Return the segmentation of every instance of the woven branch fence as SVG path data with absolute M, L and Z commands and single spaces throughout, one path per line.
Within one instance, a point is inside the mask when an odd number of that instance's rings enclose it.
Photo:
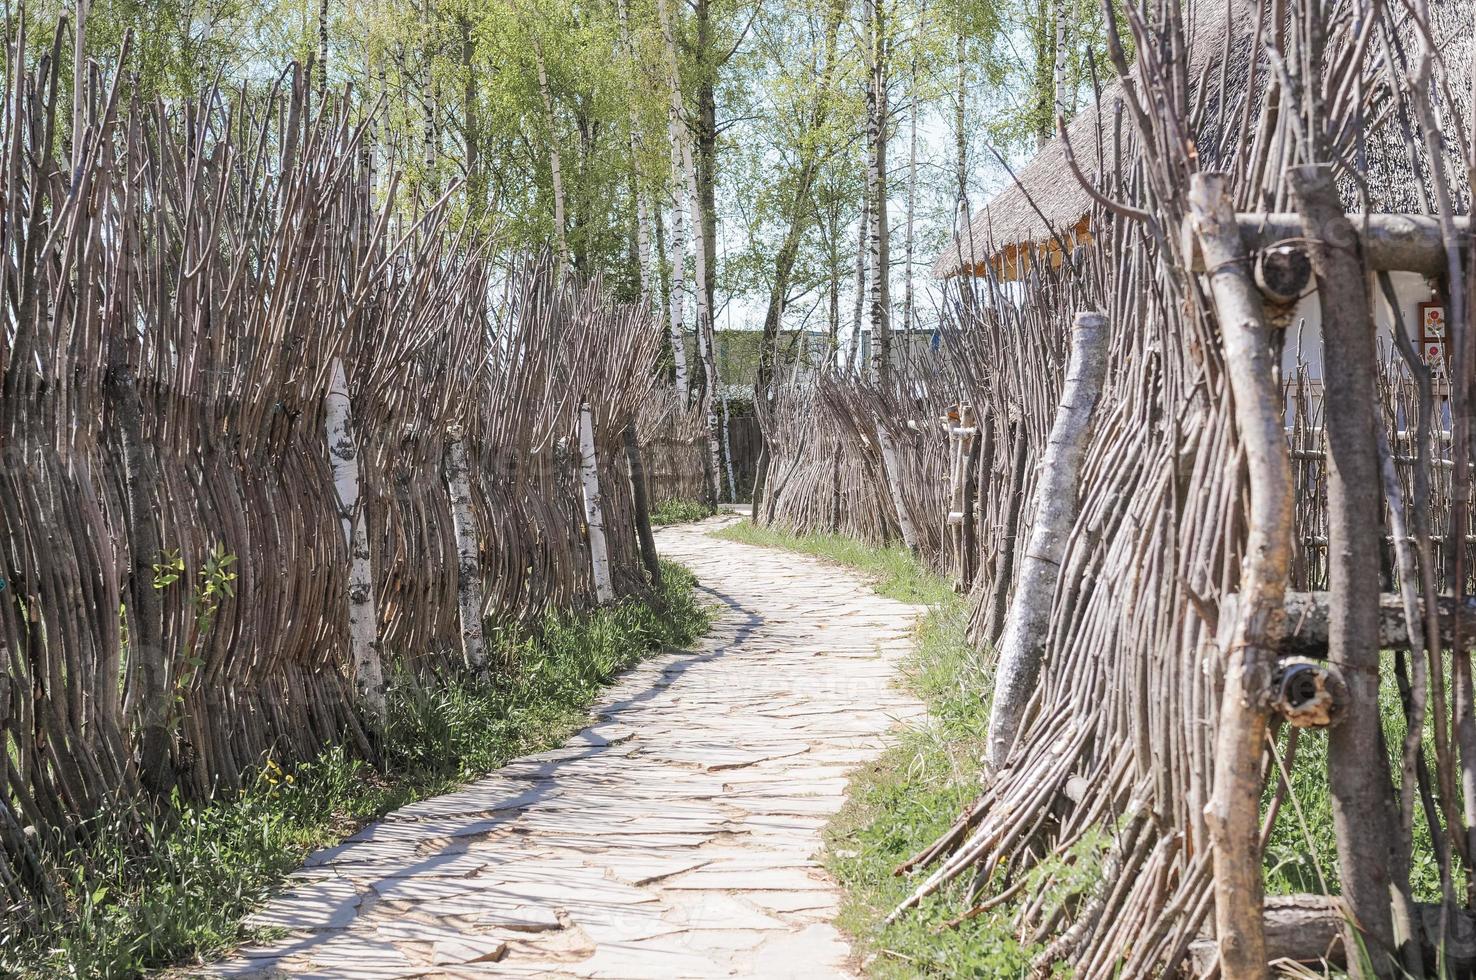
M 193 799 L 236 787 L 267 758 L 289 765 L 336 745 L 375 759 L 375 711 L 388 673 L 410 670 L 428 684 L 461 669 L 514 673 L 519 664 L 488 661 L 482 623 L 531 624 L 544 613 L 647 590 L 624 434 L 631 424 L 650 442 L 663 424 L 690 439 L 691 420 L 653 413 L 661 329 L 648 310 L 614 304 L 599 283 L 559 282 L 547 261 L 497 271 L 483 245 L 451 227 L 445 202 L 400 202 L 394 175 L 373 172 L 368 123 L 339 103 L 316 104 L 299 70 L 287 75 L 269 98 L 214 92 L 177 107 L 141 102 L 93 65 L 63 81 L 59 46 L 34 66 L 9 57 L 0 153 L 0 237 L 7 311 L 0 352 L 0 899 L 7 915 L 33 915 L 59 899 L 47 858 L 87 844 L 90 813 L 147 810 L 141 802 L 176 790 Z M 66 127 L 67 87 L 76 92 L 73 127 Z
M 1471 782 L 1476 771 L 1476 698 L 1472 697 L 1469 627 L 1436 610 L 1463 609 L 1473 589 L 1469 402 L 1474 359 L 1459 338 L 1472 338 L 1467 224 L 1473 145 L 1470 5 L 1250 1 L 1105 5 L 1116 81 L 1083 127 L 1072 127 L 1075 156 L 1058 179 L 1091 185 L 1090 239 L 1075 238 L 1076 215 L 1047 247 L 985 244 L 975 254 L 1006 256 L 958 283 L 942 320 L 943 351 L 920 377 L 899 366 L 890 388 L 835 377 L 778 390 L 761 416 L 775 468 L 760 519 L 798 531 L 837 530 L 876 543 L 908 538 L 919 557 L 962 590 L 971 603 L 971 636 L 989 656 L 1019 613 L 1022 564 L 1035 559 L 1025 547 L 1046 503 L 1036 500 L 1071 353 L 1073 314 L 1102 312 L 1109 331 L 1106 371 L 1077 473 L 1074 514 L 1061 537 L 1039 647 L 1039 675 L 1002 762 L 987 773 L 978 798 L 936 843 L 898 869 L 916 884 L 893 918 L 950 902 L 955 924 L 1010 906 L 1019 937 L 1042 949 L 1032 974 L 1108 978 L 1180 974 L 1259 978 L 1271 960 L 1316 962 L 1324 957 L 1362 977 L 1476 966 Z M 1447 374 L 1432 371 L 1416 350 L 1418 324 L 1395 325 L 1397 343 L 1373 345 L 1373 314 L 1390 261 L 1356 211 L 1428 215 L 1421 226 L 1438 265 L 1425 272 L 1440 303 L 1453 314 Z M 1296 819 L 1297 740 L 1325 739 L 1337 853 L 1318 855 L 1332 880 L 1333 897 L 1302 895 L 1263 901 L 1261 849 L 1279 823 Z M 1338 339 L 1328 339 L 1327 387 L 1299 368 L 1278 377 L 1292 306 L 1341 260 L 1319 244 L 1344 227 L 1364 241 L 1347 273 L 1326 280 L 1319 302 L 1325 338 L 1343 321 L 1363 332 L 1349 343 L 1366 362 L 1367 394 L 1351 399 L 1334 381 Z M 1291 662 L 1277 658 L 1309 618 L 1283 613 L 1282 601 L 1321 611 L 1320 677 L 1338 675 L 1348 685 L 1327 732 L 1302 721 L 1273 683 Z M 1331 163 L 1331 213 L 1278 242 L 1256 238 L 1257 216 L 1292 211 L 1294 221 L 1330 206 L 1301 164 Z M 1280 297 L 1253 266 L 1281 246 L 1311 256 L 1303 291 Z M 1241 257 L 1211 264 L 1212 205 L 1247 215 L 1228 239 Z M 1395 628 L 1348 632 L 1349 619 L 1379 614 L 1381 592 Z M 1403 718 L 1380 729 L 1379 687 L 1398 697 Z M 1440 885 L 1416 893 L 1411 863 L 1437 865 Z M 1371 475 L 1356 486 L 1339 487 L 1329 460 Z M 1349 441 L 1349 418 L 1373 409 L 1369 426 Z M 1260 459 L 1281 457 L 1284 476 L 1269 481 Z M 1233 297 L 1257 296 L 1250 318 L 1236 312 Z M 888 474 L 882 444 L 890 441 L 902 461 Z M 1115 39 L 1129 38 L 1140 59 L 1130 66 Z M 1339 304 L 1367 299 L 1361 321 Z M 1372 517 L 1349 521 L 1366 500 Z

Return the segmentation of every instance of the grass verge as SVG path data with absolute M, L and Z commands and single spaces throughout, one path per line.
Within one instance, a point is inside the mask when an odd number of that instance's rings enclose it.
M 118 816 L 98 816 L 89 829 L 95 844 L 68 854 L 60 873 L 66 883 L 67 909 L 28 931 L 15 921 L 0 921 L 0 975 L 27 978 L 127 978 L 170 964 L 198 964 L 254 936 L 242 922 L 311 851 L 340 841 L 364 823 L 415 800 L 443 793 L 525 754 L 557 745 L 586 722 L 588 705 L 618 673 L 662 646 L 683 646 L 707 630 L 710 615 L 697 601 L 691 574 L 663 562 L 664 586 L 656 602 L 626 601 L 584 616 L 551 615 L 531 634 L 494 633 L 507 662 L 521 665 L 516 677 L 461 680 L 433 689 L 402 682 L 394 686 L 384 744 L 388 777 L 337 749 L 288 773 L 270 761 L 238 798 L 194 806 L 176 802 L 173 826 L 126 842 Z
M 700 501 L 684 500 L 665 500 L 654 508 L 651 515 L 652 526 L 664 526 L 698 521 L 713 515 L 713 511 Z
M 904 732 L 894 747 L 853 775 L 845 806 L 826 830 L 826 864 L 846 890 L 837 924 L 855 938 L 858 953 L 871 977 L 1016 977 L 1024 974 L 1035 949 L 1017 942 L 1009 927 L 1013 908 L 1008 905 L 950 928 L 943 927 L 968 905 L 959 891 L 948 889 L 926 901 L 918 911 L 889 926 L 882 920 L 909 893 L 917 881 L 893 876 L 893 868 L 934 841 L 979 793 L 979 768 L 988 722 L 990 683 L 977 651 L 966 641 L 967 605 L 944 579 L 922 567 L 904 547 L 877 548 L 836 535 L 794 535 L 744 522 L 714 532 L 714 536 L 747 544 L 785 549 L 844 564 L 867 575 L 878 594 L 930 607 L 917 625 L 915 650 L 903 666 L 903 683 L 928 706 L 927 720 Z
M 875 591 L 890 598 L 956 611 L 962 616 L 963 603 L 944 579 L 922 567 L 904 546 L 874 547 L 850 538 L 829 534 L 796 535 L 744 521 L 712 532 L 714 537 L 751 545 L 794 551 L 854 568 L 872 579 Z

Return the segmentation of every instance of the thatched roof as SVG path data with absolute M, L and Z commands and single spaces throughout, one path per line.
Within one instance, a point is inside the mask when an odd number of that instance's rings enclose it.
M 976 213 L 959 242 L 951 243 L 935 261 L 931 273 L 940 279 L 966 271 L 978 275 L 991 263 L 1002 278 L 1013 278 L 1032 261 L 1060 262 L 1060 242 L 1069 248 L 1089 238 L 1093 202 L 1070 167 L 1064 145 L 1058 137 L 1042 147 L 1011 184 Z M 1207 100 L 1218 98 L 1223 69 L 1226 112 L 1208 105 L 1200 117 L 1208 121 L 1194 135 L 1202 165 L 1211 169 L 1232 151 L 1217 123 L 1234 117 L 1245 103 L 1259 0 L 1192 0 L 1187 22 L 1190 86 L 1204 80 Z M 1391 213 L 1427 211 L 1433 198 L 1424 148 L 1410 145 L 1407 132 L 1387 119 L 1363 133 L 1358 155 L 1363 187 L 1344 180 L 1348 207 Z M 1114 81 L 1094 104 L 1082 110 L 1067 126 L 1068 139 L 1079 170 L 1094 178 L 1102 169 L 1101 156 L 1113 157 L 1118 132 L 1125 159 L 1136 152 L 1136 132 L 1123 106 L 1122 83 Z M 1446 65 L 1453 71 L 1471 62 L 1473 39 L 1471 0 L 1433 0 L 1429 6 L 1431 27 L 1441 42 Z M 1442 123 L 1451 117 L 1471 118 L 1472 81 L 1463 73 L 1449 80 L 1450 103 L 1435 99 Z M 1453 146 L 1445 163 L 1456 213 L 1469 212 L 1470 188 Z M 1419 46 L 1413 26 L 1408 23 L 1400 30 L 1412 51 Z
M 959 241 L 951 243 L 935 261 L 931 274 L 942 279 L 964 270 L 977 271 L 991 258 L 1008 266 L 1020 246 L 1052 243 L 1057 235 L 1069 246 L 1089 232 L 1086 219 L 1092 207 L 1091 199 L 1071 170 L 1062 141 L 1058 137 L 1045 144 L 1025 167 L 1015 173 L 1017 180 L 978 210 Z M 1192 81 L 1203 77 L 1208 64 L 1222 60 L 1229 31 L 1232 69 L 1227 78 L 1227 88 L 1235 91 L 1237 78 L 1243 87 L 1255 16 L 1253 0 L 1200 0 L 1192 5 L 1187 26 L 1190 60 L 1188 76 Z M 1121 132 L 1125 146 L 1133 143 L 1133 125 L 1120 106 L 1122 99 L 1122 82 L 1116 81 L 1102 89 L 1101 99 L 1078 113 L 1067 125 L 1068 138 L 1079 169 L 1089 176 L 1101 170 L 1101 155 L 1111 158 L 1114 132 Z M 1120 125 L 1114 119 L 1119 110 L 1124 113 Z

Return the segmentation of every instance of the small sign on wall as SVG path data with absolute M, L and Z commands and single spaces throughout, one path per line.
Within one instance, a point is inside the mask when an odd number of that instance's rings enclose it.
M 1437 302 L 1423 302 L 1418 305 L 1423 357 L 1428 366 L 1437 374 L 1444 374 L 1446 364 L 1445 349 L 1447 330 L 1446 312 L 1443 305 Z

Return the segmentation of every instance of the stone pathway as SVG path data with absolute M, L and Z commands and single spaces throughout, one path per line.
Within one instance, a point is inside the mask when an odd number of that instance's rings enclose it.
M 691 567 L 721 610 L 710 635 L 691 651 L 656 656 L 622 677 L 591 711 L 596 722 L 557 749 L 521 759 L 461 791 L 405 807 L 339 846 L 313 854 L 291 888 L 256 918 L 260 924 L 289 930 L 285 937 L 211 968 L 214 976 L 344 978 L 532 976 L 563 978 L 848 977 L 848 946 L 832 924 L 840 893 L 818 864 L 823 826 L 842 803 L 849 771 L 879 754 L 897 722 L 918 717 L 923 709 L 891 683 L 919 609 L 876 596 L 851 572 L 811 559 L 714 540 L 705 532 L 736 518 L 723 517 L 658 533 L 662 553 Z

